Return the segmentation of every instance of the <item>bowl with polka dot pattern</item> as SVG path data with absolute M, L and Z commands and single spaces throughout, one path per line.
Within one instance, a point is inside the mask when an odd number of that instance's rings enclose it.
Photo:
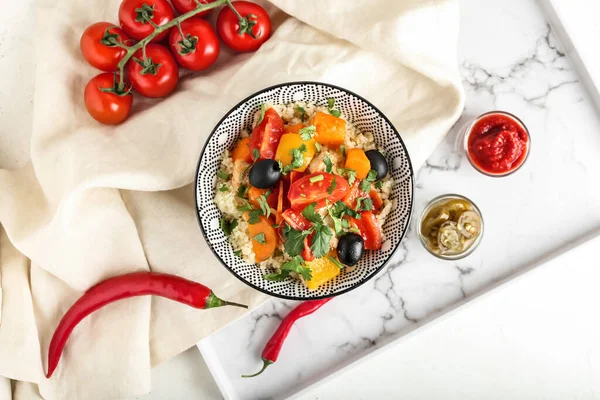
M 205 240 L 219 262 L 241 281 L 255 289 L 279 298 L 298 300 L 318 299 L 339 295 L 354 289 L 368 281 L 385 267 L 399 247 L 408 229 L 413 206 L 414 186 L 414 173 L 406 147 L 400 135 L 385 115 L 364 98 L 348 90 L 329 84 L 314 82 L 293 82 L 278 85 L 264 89 L 246 98 L 230 110 L 217 125 L 209 136 L 201 153 L 196 173 L 195 194 L 197 218 Z M 377 147 L 383 149 L 389 165 L 389 172 L 394 180 L 390 197 L 393 207 L 383 226 L 384 239 L 383 248 L 377 251 L 366 251 L 357 265 L 343 270 L 339 276 L 314 290 L 309 290 L 301 280 L 289 278 L 281 282 L 268 281 L 263 278 L 264 272 L 258 265 L 247 263 L 234 254 L 234 250 L 219 226 L 221 213 L 214 202 L 216 174 L 224 151 L 233 147 L 243 129 L 251 129 L 254 114 L 263 103 L 284 104 L 300 101 L 314 102 L 318 105 L 326 105 L 329 98 L 334 98 L 336 107 L 350 123 L 363 132 L 372 132 Z

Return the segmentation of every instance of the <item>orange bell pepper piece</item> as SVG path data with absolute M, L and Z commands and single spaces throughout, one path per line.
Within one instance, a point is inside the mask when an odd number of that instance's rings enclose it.
M 240 140 L 232 151 L 231 156 L 234 162 L 238 160 L 242 160 L 248 163 L 252 163 L 252 156 L 249 144 L 250 144 L 250 138 L 247 137 Z
M 358 179 L 362 179 L 366 178 L 371 168 L 370 162 L 364 151 L 357 148 L 353 148 L 348 150 L 347 151 L 345 166 L 346 169 L 351 169 L 356 171 L 356 176 Z
M 285 133 L 292 133 L 299 134 L 301 129 L 305 127 L 307 127 L 303 124 L 297 124 L 293 125 L 289 125 L 285 127 Z
M 327 146 L 338 147 L 343 144 L 346 136 L 346 123 L 343 119 L 321 112 L 317 112 L 314 117 L 312 122 L 316 129 L 314 139 L 319 143 Z

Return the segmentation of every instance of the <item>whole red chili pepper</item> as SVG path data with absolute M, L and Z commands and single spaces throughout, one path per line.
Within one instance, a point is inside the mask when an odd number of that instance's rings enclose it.
M 57 366 L 63 350 L 70 335 L 79 322 L 93 312 L 110 303 L 120 300 L 137 296 L 150 295 L 160 296 L 200 309 L 212 308 L 229 305 L 247 308 L 245 305 L 224 301 L 219 298 L 206 286 L 177 276 L 151 272 L 139 272 L 113 277 L 101 282 L 84 293 L 71 307 L 62 318 L 51 340 L 48 353 L 48 369 L 47 378 L 50 378 Z
M 278 328 L 272 336 L 265 346 L 261 355 L 263 363 L 264 363 L 262 369 L 256 373 L 251 375 L 242 375 L 243 378 L 247 378 L 254 377 L 261 374 L 268 366 L 276 362 L 280 351 L 295 321 L 303 317 L 311 314 L 318 310 L 322 306 L 331 300 L 332 300 L 332 297 L 326 299 L 305 301 L 294 308 L 282 321 Z

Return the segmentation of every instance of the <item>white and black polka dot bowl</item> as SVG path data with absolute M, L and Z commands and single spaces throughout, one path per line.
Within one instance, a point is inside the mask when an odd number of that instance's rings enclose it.
M 269 87 L 248 97 L 229 111 L 210 134 L 200 156 L 197 170 L 195 191 L 198 221 L 202 232 L 209 246 L 217 258 L 234 276 L 255 289 L 279 298 L 298 300 L 325 298 L 345 293 L 365 283 L 380 271 L 390 260 L 402 241 L 408 228 L 413 207 L 414 175 L 408 152 L 399 134 L 389 121 L 376 107 L 360 96 L 342 88 L 327 84 L 314 82 L 294 82 Z M 282 282 L 273 282 L 262 279 L 264 273 L 258 265 L 248 264 L 235 255 L 233 249 L 219 226 L 220 212 L 214 202 L 216 176 L 224 150 L 232 148 L 242 130 L 251 127 L 253 116 L 263 103 L 284 104 L 299 101 L 310 101 L 324 106 L 329 98 L 334 98 L 336 107 L 342 112 L 344 117 L 356 126 L 359 130 L 372 132 L 377 146 L 384 149 L 394 183 L 392 190 L 393 209 L 382 228 L 386 237 L 381 251 L 366 251 L 357 267 L 345 269 L 338 277 L 311 292 L 301 281 L 290 278 Z

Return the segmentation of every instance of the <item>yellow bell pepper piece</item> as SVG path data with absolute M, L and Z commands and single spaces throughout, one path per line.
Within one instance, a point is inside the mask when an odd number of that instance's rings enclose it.
M 305 283 L 310 290 L 315 290 L 320 286 L 334 278 L 340 274 L 340 269 L 328 256 L 335 257 L 334 253 L 330 253 L 330 254 L 318 259 L 306 263 L 306 266 L 311 270 L 312 276 L 311 281 L 305 281 Z
M 292 163 L 292 159 L 291 150 L 294 149 L 300 148 L 303 143 L 306 147 L 306 151 L 303 154 L 304 162 L 301 167 L 295 169 L 293 171 L 304 172 L 312 160 L 316 152 L 315 139 L 303 140 L 299 134 L 291 133 L 282 134 L 276 153 L 275 158 L 276 161 L 280 161 L 284 167 Z

